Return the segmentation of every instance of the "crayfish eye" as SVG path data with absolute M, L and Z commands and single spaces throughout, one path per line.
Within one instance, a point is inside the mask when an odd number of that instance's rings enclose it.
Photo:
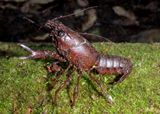
M 58 35 L 59 37 L 63 37 L 65 34 L 65 32 L 61 30 L 59 32 L 58 30 Z

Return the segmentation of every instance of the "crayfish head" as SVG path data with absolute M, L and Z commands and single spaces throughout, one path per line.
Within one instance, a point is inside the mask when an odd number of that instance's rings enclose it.
M 70 48 L 75 47 L 86 42 L 86 39 L 79 35 L 79 34 L 68 27 L 66 26 L 62 23 L 56 20 L 52 19 L 53 20 L 48 20 L 45 25 L 45 27 L 51 30 L 49 33 L 50 37 L 52 37 L 52 40 L 57 42 L 56 43 L 57 48 L 61 49 L 60 48 L 66 49 Z
M 55 22 L 54 22 L 50 20 L 49 20 L 45 23 L 44 27 L 49 30 L 50 30 L 50 32 L 53 30 L 55 30 Z
M 45 28 L 50 30 L 50 36 L 55 36 L 56 38 L 60 38 L 64 36 L 65 34 L 65 26 L 61 23 L 57 21 L 53 20 L 48 20 L 45 24 L 44 26 Z

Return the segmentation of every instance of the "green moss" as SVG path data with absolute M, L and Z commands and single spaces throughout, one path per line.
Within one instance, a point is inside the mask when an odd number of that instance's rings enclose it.
M 72 109 L 69 103 L 69 97 L 67 93 L 67 89 L 64 89 L 59 96 L 58 101 L 58 106 L 53 105 L 52 100 L 54 96 L 54 92 L 66 77 L 63 75 L 55 87 L 52 91 L 47 91 L 47 86 L 50 82 L 46 79 L 55 75 L 53 74 L 48 75 L 44 67 L 46 64 L 51 62 L 50 60 L 46 61 L 42 60 L 19 60 L 18 57 L 19 56 L 27 55 L 28 53 L 21 48 L 14 44 L 0 43 L 0 113 L 6 114 L 15 112 L 20 113 L 25 113 L 31 108 L 33 113 L 37 114 L 38 113 L 46 112 L 48 114 L 58 113 L 73 114 L 98 114 L 96 113 L 103 114 L 156 114 L 160 113 L 160 44 L 135 44 L 121 43 L 117 44 L 103 43 L 97 43 L 93 46 L 100 52 L 106 54 L 118 55 L 130 58 L 134 65 L 133 70 L 129 77 L 125 81 L 120 84 L 115 85 L 114 87 L 109 89 L 107 83 L 109 76 L 102 77 L 104 87 L 108 87 L 108 93 L 114 98 L 114 103 L 110 105 L 94 90 L 96 89 L 88 80 L 88 76 L 86 73 L 80 82 L 80 91 L 78 100 L 75 107 Z M 52 50 L 52 44 L 46 44 L 40 45 L 30 44 L 29 46 L 35 49 L 47 49 Z M 71 95 L 76 81 L 76 74 L 77 73 L 73 74 L 74 78 L 71 84 L 70 91 Z M 98 75 L 95 76 L 98 77 Z

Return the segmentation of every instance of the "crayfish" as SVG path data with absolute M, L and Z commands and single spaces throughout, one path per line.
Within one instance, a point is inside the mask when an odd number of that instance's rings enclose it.
M 73 99 L 70 106 L 74 106 L 78 96 L 79 88 L 79 82 L 82 76 L 82 72 L 87 72 L 90 80 L 94 81 L 101 89 L 104 96 L 107 95 L 100 82 L 93 75 L 92 77 L 92 72 L 96 72 L 96 73 L 104 75 L 105 74 L 112 74 L 116 75 L 115 79 L 111 82 L 110 83 L 110 84 L 114 84 L 122 82 L 130 73 L 132 69 L 132 64 L 130 60 L 130 59 L 118 56 L 108 55 L 104 55 L 96 51 L 96 50 L 86 38 L 81 35 L 77 32 L 74 31 L 60 22 L 55 19 L 51 19 L 53 20 L 48 20 L 43 27 L 44 28 L 48 31 L 49 35 L 51 38 L 56 50 L 56 52 L 39 50 L 33 50 L 26 46 L 22 44 L 19 45 L 28 51 L 31 52 L 31 56 L 19 57 L 22 59 L 44 59 L 48 57 L 50 57 L 58 61 L 49 66 L 47 66 L 47 70 L 52 73 L 59 72 L 63 70 L 61 66 L 59 64 L 60 62 L 64 62 L 68 63 L 68 67 L 67 70 L 69 70 L 78 71 L 77 82 L 73 92 Z M 69 76 L 68 74 L 66 79 L 59 87 L 55 92 L 54 101 L 56 103 L 59 92 L 68 85 L 72 78 L 72 77 L 71 73 Z M 55 77 L 55 80 L 57 80 L 63 75 L 59 75 Z M 109 100 L 109 97 L 111 100 L 111 96 L 107 96 Z

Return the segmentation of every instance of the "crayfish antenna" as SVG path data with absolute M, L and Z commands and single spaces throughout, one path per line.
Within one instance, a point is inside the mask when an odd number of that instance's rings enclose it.
M 51 20 L 54 21 L 68 17 L 75 16 L 77 14 L 74 13 L 73 13 L 66 15 L 57 17 Z M 90 9 L 97 8 L 99 6 L 93 6 L 83 9 L 79 12 L 78 13 L 78 14 Z
M 19 43 L 17 44 L 32 54 L 29 56 L 23 56 L 18 58 L 21 59 L 28 59 L 33 58 L 33 56 L 37 55 L 35 54 L 37 53 L 30 48 L 23 44 Z

